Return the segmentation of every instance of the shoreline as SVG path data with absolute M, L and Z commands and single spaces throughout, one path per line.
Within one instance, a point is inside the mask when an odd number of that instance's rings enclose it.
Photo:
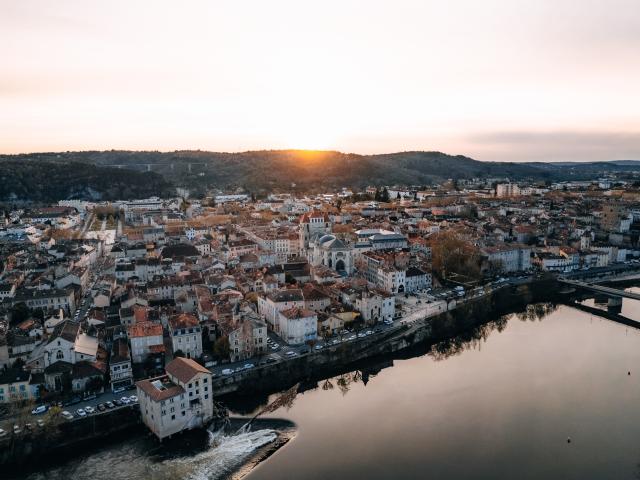
M 297 436 L 297 430 L 296 426 L 277 430 L 277 438 L 273 441 L 259 448 L 246 459 L 242 463 L 228 478 L 230 480 L 240 480 L 245 478 L 252 473 L 252 471 L 292 441 Z M 278 419 L 264 419 L 263 422 L 255 423 L 259 421 L 257 420 L 253 423 L 256 425 L 263 423 L 267 424 L 272 420 Z

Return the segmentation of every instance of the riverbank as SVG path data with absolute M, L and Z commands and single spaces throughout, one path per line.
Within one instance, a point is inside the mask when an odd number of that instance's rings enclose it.
M 271 367 L 246 371 L 238 378 L 216 378 L 212 386 L 218 397 L 224 398 L 233 395 L 251 398 L 253 404 L 265 403 L 269 394 L 287 389 L 295 384 L 312 385 L 319 380 L 340 374 L 364 362 L 375 363 L 390 358 L 401 358 L 419 351 L 426 351 L 434 345 L 509 313 L 521 310 L 531 303 L 553 301 L 558 295 L 557 282 L 550 277 L 527 284 L 503 288 L 490 294 L 459 305 L 453 310 L 409 324 L 401 325 L 378 336 L 371 336 L 352 343 L 342 343 L 311 355 L 301 356 Z M 36 441 L 31 438 L 12 439 L 8 447 L 0 455 L 0 464 L 4 467 L 15 467 L 27 464 L 34 458 L 45 461 L 49 458 L 60 459 L 70 452 L 76 453 L 95 448 L 97 443 L 106 442 L 121 431 L 130 434 L 143 433 L 144 429 L 139 420 L 139 414 L 135 411 L 135 417 L 120 418 L 116 421 L 100 420 L 102 416 L 98 415 L 60 425 L 60 432 L 54 435 L 42 436 Z M 278 439 L 276 450 L 293 438 L 286 435 Z M 261 454 L 266 459 L 272 447 L 266 447 Z M 102 428 L 102 422 L 106 422 L 107 428 Z
M 320 351 L 292 358 L 284 362 L 244 371 L 232 376 L 215 378 L 213 386 L 217 397 L 224 402 L 230 397 L 259 397 L 287 389 L 296 383 L 309 383 L 343 373 L 359 363 L 382 358 L 402 357 L 403 351 L 416 348 L 425 350 L 433 345 L 469 331 L 478 326 L 505 315 L 524 310 L 529 304 L 560 301 L 562 297 L 556 281 L 551 277 L 537 280 L 526 284 L 502 288 L 489 294 L 458 305 L 454 309 L 407 324 L 402 324 L 387 331 L 351 342 L 344 342 L 334 346 L 326 347 Z

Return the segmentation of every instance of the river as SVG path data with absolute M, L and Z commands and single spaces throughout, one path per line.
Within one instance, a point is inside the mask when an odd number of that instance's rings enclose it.
M 439 349 L 439 353 L 389 362 L 389 367 L 370 372 L 365 369 L 332 379 L 297 395 L 292 406 L 275 412 L 270 416 L 289 419 L 298 425 L 297 437 L 247 475 L 249 480 L 355 478 L 380 479 L 605 479 L 640 479 L 640 331 L 564 306 L 534 315 L 512 315 L 483 329 L 481 339 Z M 130 440 L 57 467 L 30 475 L 30 479 L 110 480 L 160 478 L 223 478 L 257 448 L 273 439 L 273 432 L 262 430 L 223 440 L 222 446 L 178 458 L 157 458 L 149 453 L 150 441 L 143 439 Z M 640 321 L 640 302 L 624 299 L 622 314 Z

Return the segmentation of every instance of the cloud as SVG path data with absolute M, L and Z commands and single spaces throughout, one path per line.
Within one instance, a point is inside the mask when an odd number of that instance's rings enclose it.
M 590 161 L 624 159 L 640 159 L 640 132 L 580 131 L 550 131 L 542 132 L 520 131 L 499 131 L 473 134 L 467 137 L 468 148 L 473 152 L 477 152 L 477 156 L 485 160 L 540 161 Z

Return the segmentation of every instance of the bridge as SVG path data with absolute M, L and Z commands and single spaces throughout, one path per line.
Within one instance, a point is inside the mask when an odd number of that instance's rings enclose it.
M 640 330 L 640 322 L 629 318 L 622 315 L 610 312 L 594 307 L 587 306 L 577 302 L 568 302 L 564 304 L 572 308 L 594 315 L 598 317 L 633 328 Z
M 629 292 L 623 290 L 592 283 L 590 283 L 578 280 L 572 280 L 564 278 L 558 278 L 559 282 L 576 287 L 589 290 L 613 297 L 622 297 L 636 300 L 640 300 L 640 294 Z

